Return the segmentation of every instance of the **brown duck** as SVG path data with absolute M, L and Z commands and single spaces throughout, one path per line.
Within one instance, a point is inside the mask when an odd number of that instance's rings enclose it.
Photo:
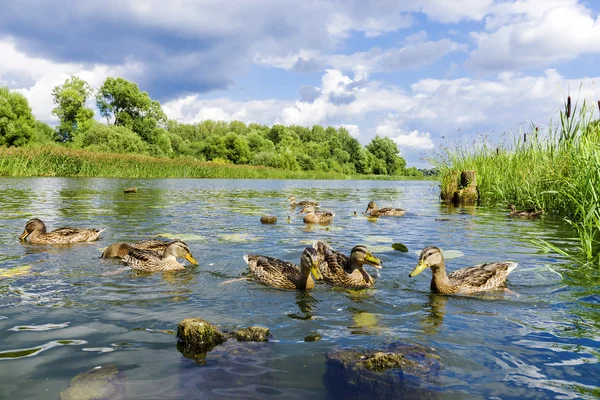
M 162 272 L 182 270 L 186 268 L 176 260 L 179 258 L 185 258 L 193 265 L 198 265 L 197 261 L 193 257 L 189 248 L 185 243 L 179 240 L 168 242 L 161 255 L 157 250 L 148 249 L 144 250 L 125 243 L 117 243 L 110 246 L 103 252 L 103 257 L 115 257 L 119 258 L 127 265 L 133 269 L 152 272 L 157 270 Z
M 26 238 L 28 242 L 34 244 L 67 244 L 81 242 L 88 242 L 97 240 L 100 234 L 104 229 L 100 230 L 94 229 L 79 228 L 63 227 L 50 232 L 47 232 L 45 224 L 39 218 L 33 218 L 28 221 L 23 232 L 18 239 L 25 242 Z
M 371 287 L 374 283 L 374 280 L 364 268 L 365 264 L 370 265 L 377 269 L 381 268 L 381 261 L 373 256 L 373 255 L 364 245 L 358 245 L 353 248 L 349 257 L 341 253 L 332 250 L 326 242 L 322 240 L 317 240 L 312 244 L 319 256 L 319 269 L 325 282 L 332 285 L 358 289 Z
M 529 210 L 518 211 L 516 210 L 516 206 L 514 204 L 510 204 L 508 207 L 511 211 L 510 210 L 509 216 L 513 216 L 525 218 L 533 218 L 543 214 L 543 210 L 527 209 Z
M 142 240 L 137 242 L 131 243 L 125 243 L 129 246 L 137 250 L 141 250 L 153 252 L 160 257 L 163 255 L 164 251 L 171 241 L 158 240 L 154 239 L 150 239 L 148 240 Z M 104 258 L 122 258 L 118 255 L 123 251 L 121 248 L 124 243 L 116 243 L 107 247 L 104 251 L 101 257 Z
M 374 217 L 385 216 L 403 216 L 407 212 L 403 209 L 397 208 L 383 208 L 379 209 L 377 205 L 374 201 L 370 201 L 364 214 Z
M 288 201 L 290 202 L 290 206 L 293 207 L 299 206 L 300 207 L 313 206 L 318 207 L 320 203 L 313 201 L 304 201 L 296 202 L 296 198 L 293 194 L 288 197 Z
M 310 205 L 312 206 L 307 206 L 302 209 L 298 214 L 306 213 L 303 219 L 304 223 L 328 223 L 333 221 L 335 213 L 326 211 L 317 211 L 314 206 Z
M 305 248 L 300 259 L 300 267 L 288 262 L 276 258 L 259 255 L 245 255 L 244 258 L 253 277 L 258 281 L 266 285 L 277 288 L 303 290 L 309 290 L 314 288 L 314 282 L 311 273 L 318 279 L 322 279 L 318 266 L 318 258 L 316 250 L 312 248 Z
M 408 276 L 413 277 L 419 274 L 428 267 L 432 269 L 432 277 L 430 289 L 435 292 L 445 294 L 456 294 L 477 292 L 495 289 L 504 286 L 508 274 L 516 268 L 518 264 L 513 262 L 499 262 L 482 264 L 457 270 L 448 275 L 446 274 L 444 258 L 440 249 L 433 246 L 425 248 L 421 253 L 420 258 L 417 265 Z

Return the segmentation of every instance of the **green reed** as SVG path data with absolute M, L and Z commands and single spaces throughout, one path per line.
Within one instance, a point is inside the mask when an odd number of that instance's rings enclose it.
M 600 121 L 593 121 L 594 110 L 584 104 L 579 110 L 576 104 L 572 109 L 569 97 L 564 112 L 560 112 L 560 122 L 556 127 L 551 123 L 543 133 L 535 126 L 515 136 L 502 135 L 499 145 L 491 145 L 486 137 L 470 145 L 458 144 L 444 147 L 432 161 L 440 170 L 442 190 L 450 185 L 452 175 L 459 171 L 472 169 L 477 171 L 477 180 L 481 201 L 485 204 L 506 206 L 511 203 L 520 208 L 534 208 L 562 216 L 572 225 L 579 236 L 578 253 L 574 254 L 547 242 L 539 241 L 541 245 L 567 256 L 581 265 L 600 272 Z
M 73 177 L 111 177 L 134 178 L 212 178 L 235 179 L 391 179 L 411 179 L 406 177 L 370 175 L 345 175 L 340 173 L 313 171 L 292 171 L 259 166 L 239 165 L 199 161 L 185 158 L 161 158 L 139 155 L 103 153 L 72 149 L 56 146 L 20 148 L 0 148 L 0 176 L 50 176 Z

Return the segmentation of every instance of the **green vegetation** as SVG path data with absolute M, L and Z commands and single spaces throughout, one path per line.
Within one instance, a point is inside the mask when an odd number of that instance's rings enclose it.
M 460 145 L 444 148 L 434 162 L 439 169 L 442 181 L 442 190 L 447 183 L 453 171 L 473 169 L 477 171 L 477 180 L 481 200 L 488 204 L 515 205 L 519 208 L 534 208 L 563 216 L 575 229 L 579 235 L 578 253 L 572 258 L 596 273 L 600 271 L 600 121 L 593 121 L 594 109 L 584 106 L 578 111 L 575 105 L 572 114 L 570 97 L 564 111 L 560 115 L 560 123 L 557 127 L 551 124 L 544 134 L 534 127 L 509 143 L 492 146 L 483 141 L 467 147 Z M 550 243 L 541 242 L 548 248 L 570 257 L 569 252 Z
M 0 147 L 23 147 L 58 146 L 65 150 L 60 154 L 69 154 L 69 162 L 79 158 L 81 153 L 66 150 L 80 150 L 105 153 L 145 155 L 173 160 L 169 165 L 211 165 L 201 162 L 210 161 L 222 165 L 227 164 L 269 167 L 286 171 L 259 177 L 288 176 L 324 176 L 329 173 L 345 176 L 365 175 L 422 177 L 433 172 L 407 168 L 395 142 L 386 137 L 376 137 L 365 147 L 344 128 L 323 127 L 316 125 L 311 128 L 295 126 L 248 124 L 238 121 L 227 122 L 207 120 L 194 124 L 185 124 L 168 120 L 158 101 L 154 100 L 136 84 L 121 78 L 107 78 L 95 94 L 96 105 L 101 116 L 106 118 L 107 125 L 94 120 L 95 111 L 85 105 L 95 96 L 89 84 L 75 75 L 52 90 L 55 107 L 52 112 L 60 121 L 55 129 L 34 119 L 26 99 L 17 93 L 0 86 Z M 38 169 L 40 174 L 61 175 L 65 172 L 69 176 L 77 175 L 128 176 L 110 168 L 93 168 L 83 171 L 77 165 L 72 167 L 57 165 L 51 168 L 47 161 L 55 158 L 50 155 L 44 161 L 40 150 L 35 158 L 46 166 L 38 168 L 28 163 L 28 169 L 21 171 L 8 166 L 6 156 L 26 153 L 3 151 L 3 168 L 0 174 L 34 175 Z M 189 176 L 187 172 L 179 175 L 172 171 L 164 173 L 157 169 L 158 175 L 150 175 L 151 168 L 145 172 L 129 176 Z M 228 168 L 227 171 L 246 171 L 244 176 L 254 176 L 265 169 L 244 169 Z M 95 155 L 88 158 L 100 162 L 108 157 Z M 16 165 L 21 161 L 15 160 L 9 165 Z M 193 176 L 206 176 L 203 172 Z M 300 173 L 313 170 L 311 174 Z M 61 153 L 55 149 L 52 154 Z

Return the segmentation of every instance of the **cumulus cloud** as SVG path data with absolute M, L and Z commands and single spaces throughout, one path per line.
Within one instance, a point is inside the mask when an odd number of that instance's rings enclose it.
M 419 150 L 430 150 L 435 147 L 429 132 L 420 132 L 417 130 L 413 130 L 408 132 L 400 127 L 400 121 L 397 120 L 398 116 L 390 115 L 383 123 L 377 126 L 376 133 L 381 136 L 386 136 L 395 141 L 401 151 L 404 149 Z

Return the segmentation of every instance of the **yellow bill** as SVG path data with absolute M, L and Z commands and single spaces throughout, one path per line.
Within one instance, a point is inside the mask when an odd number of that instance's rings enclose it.
M 191 254 L 187 254 L 185 257 L 191 264 L 196 266 L 199 265 L 198 263 Z
M 323 277 L 318 266 L 319 265 L 315 263 L 311 265 L 311 271 L 313 275 L 316 280 L 322 280 L 323 278 Z
M 378 258 L 374 257 L 371 253 L 367 253 L 365 259 L 366 263 L 374 267 L 374 268 L 381 269 L 381 262 Z
M 29 232 L 28 231 L 24 231 L 19 237 L 19 240 L 23 241 L 29 234 Z
M 417 265 L 409 275 L 409 277 L 413 277 L 416 276 L 426 269 L 428 267 L 426 263 L 422 260 L 419 260 L 418 264 Z

